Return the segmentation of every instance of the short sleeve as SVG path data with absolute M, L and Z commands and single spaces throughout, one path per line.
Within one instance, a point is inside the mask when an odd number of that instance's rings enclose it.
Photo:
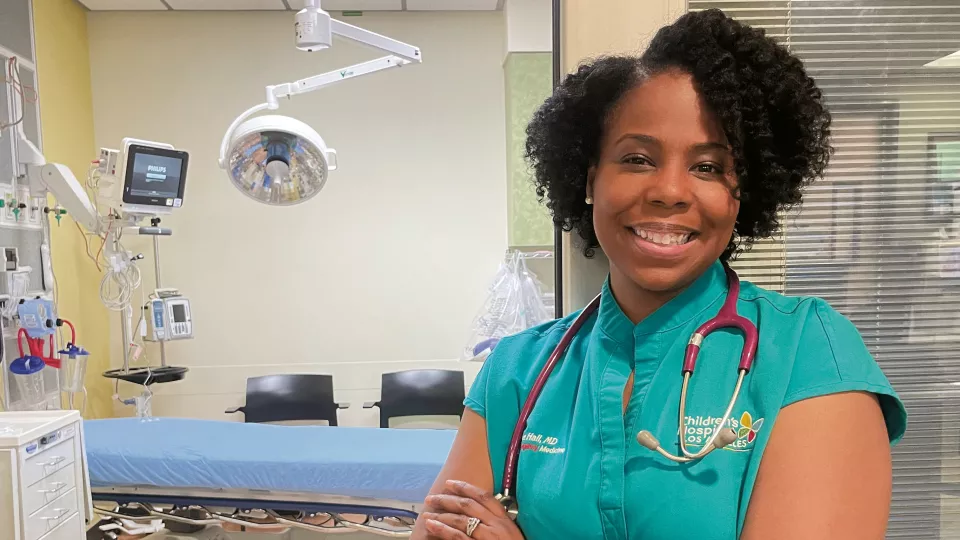
M 844 392 L 859 391 L 873 393 L 878 397 L 891 443 L 895 444 L 903 437 L 907 422 L 907 414 L 902 402 L 868 349 L 854 324 L 822 300 L 817 299 L 803 330 L 795 363 L 784 399 L 783 406 L 814 397 Z
M 544 362 L 537 360 L 542 354 L 544 332 L 557 328 L 554 321 L 502 339 L 484 362 L 469 390 L 464 401 L 465 406 L 489 421 L 491 415 L 500 418 L 514 415 L 519 411 L 520 403 L 526 396 L 526 392 L 520 388 L 526 386 L 519 381 L 532 381 L 539 372 L 539 367 Z
M 487 358 L 470 387 L 469 391 L 464 401 L 464 405 L 480 416 L 486 419 L 487 409 L 487 390 L 488 382 L 490 377 L 489 373 L 493 369 L 491 361 L 496 353 L 496 348 Z

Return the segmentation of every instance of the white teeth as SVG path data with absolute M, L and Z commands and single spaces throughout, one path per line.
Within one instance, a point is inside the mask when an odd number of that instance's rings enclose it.
M 691 236 L 691 233 L 684 233 L 680 234 L 676 233 L 667 233 L 655 232 L 642 229 L 634 229 L 634 233 L 645 240 L 661 245 L 682 245 L 688 242 Z

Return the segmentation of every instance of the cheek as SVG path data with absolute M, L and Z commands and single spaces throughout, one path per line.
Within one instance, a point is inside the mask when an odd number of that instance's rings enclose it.
M 616 237 L 623 233 L 622 216 L 625 212 L 629 212 L 636 206 L 636 202 L 631 198 L 608 192 L 605 196 L 595 198 L 592 215 L 594 231 L 601 244 L 615 242 Z
M 709 193 L 705 193 L 700 199 L 704 215 L 710 222 L 713 228 L 724 233 L 728 232 L 732 233 L 737 219 L 740 207 L 740 201 L 734 197 L 730 191 L 723 187 L 717 186 L 717 189 L 711 189 Z
M 628 211 L 638 204 L 638 192 L 629 182 L 619 181 L 616 175 L 607 174 L 604 178 L 596 180 L 594 190 L 594 216 L 609 220 L 623 212 Z

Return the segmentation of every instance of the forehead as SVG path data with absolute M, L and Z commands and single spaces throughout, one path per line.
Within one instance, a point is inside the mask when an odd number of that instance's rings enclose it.
M 698 92 L 690 75 L 679 71 L 668 71 L 650 77 L 626 93 L 613 111 L 607 125 L 607 141 L 615 141 L 626 134 L 641 134 L 651 136 L 665 143 L 690 144 L 709 142 L 727 142 L 719 119 L 710 110 Z

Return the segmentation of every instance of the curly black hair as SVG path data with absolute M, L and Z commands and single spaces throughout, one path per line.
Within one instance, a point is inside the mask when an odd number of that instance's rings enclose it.
M 596 164 L 608 118 L 623 95 L 650 76 L 674 68 L 690 74 L 700 95 L 717 116 L 732 148 L 741 203 L 732 239 L 722 256 L 724 261 L 752 245 L 755 240 L 773 235 L 779 228 L 778 212 L 800 203 L 803 186 L 822 175 L 832 153 L 829 138 L 831 117 L 823 102 L 821 93 L 799 59 L 759 29 L 739 23 L 716 9 L 686 14 L 673 23 L 659 30 L 642 56 L 606 56 L 581 65 L 576 72 L 567 76 L 549 99 L 538 109 L 527 128 L 526 157 L 532 167 L 537 194 L 547 204 L 556 225 L 583 238 L 583 252 L 589 257 L 599 245 L 592 223 L 592 208 L 584 202 L 589 168 Z

